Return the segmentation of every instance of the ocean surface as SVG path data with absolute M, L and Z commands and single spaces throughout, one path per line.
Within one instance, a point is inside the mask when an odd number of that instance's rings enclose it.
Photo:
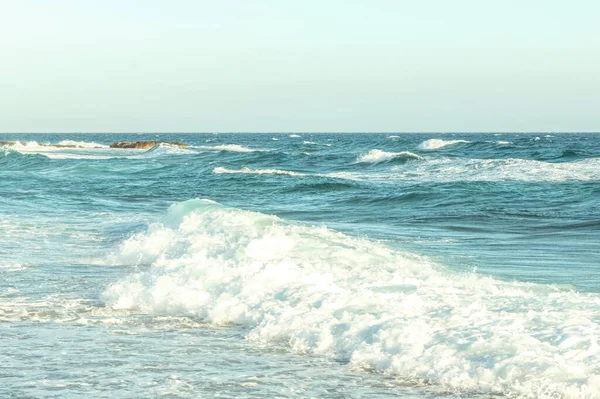
M 600 134 L 285 134 L 0 134 L 0 141 L 19 141 L 0 147 L 0 398 L 396 398 L 600 398 Z M 110 142 L 142 140 L 181 141 L 189 148 L 162 145 L 146 150 L 109 149 Z

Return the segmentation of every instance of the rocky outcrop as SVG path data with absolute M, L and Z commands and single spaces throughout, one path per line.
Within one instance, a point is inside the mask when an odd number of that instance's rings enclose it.
M 181 148 L 185 148 L 190 145 L 177 142 L 150 141 L 138 141 L 136 142 L 116 142 L 110 145 L 110 148 L 136 149 L 149 149 L 157 145 L 162 144 L 167 144 L 177 146 Z

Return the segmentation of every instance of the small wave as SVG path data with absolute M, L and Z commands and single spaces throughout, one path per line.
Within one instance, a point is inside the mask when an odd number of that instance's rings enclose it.
M 196 152 L 187 148 L 183 148 L 176 145 L 171 144 L 167 143 L 160 143 L 147 150 L 138 156 L 141 157 L 155 156 L 172 155 L 196 154 Z M 130 157 L 132 158 L 136 157 L 135 155 Z
M 496 144 L 501 145 L 508 145 L 512 144 L 511 142 L 507 141 L 500 141 L 496 142 Z
M 306 176 L 306 174 L 297 172 L 283 170 L 271 169 L 252 169 L 245 167 L 238 170 L 234 170 L 221 167 L 217 167 L 213 169 L 213 173 L 220 174 L 224 174 L 228 173 L 233 174 L 256 174 L 263 175 L 261 174 L 274 175 L 278 175 L 301 176 Z
M 292 138 L 299 138 L 302 136 L 295 134 L 290 134 L 289 137 Z
M 39 143 L 38 145 L 37 141 L 31 141 L 25 142 L 17 141 L 12 144 L 6 146 L 8 146 L 20 152 L 23 151 L 30 151 L 38 149 L 42 147 Z M 44 147 L 50 147 L 48 146 L 43 146 Z
M 547 162 L 512 158 L 504 159 L 471 159 L 441 158 L 439 159 L 429 159 L 423 162 L 413 163 L 394 167 L 388 173 L 364 173 L 342 172 L 329 173 L 330 177 L 343 178 L 353 180 L 375 180 L 383 182 L 400 180 L 407 181 L 449 182 L 464 181 L 518 181 L 541 182 L 584 181 L 600 181 L 600 158 L 592 158 L 570 162 Z
M 17 141 L 10 146 L 18 150 L 32 151 L 36 150 L 49 151 L 53 150 L 70 149 L 90 149 L 109 148 L 108 145 L 101 144 L 93 142 L 78 141 L 68 140 L 63 140 L 56 144 L 48 143 L 40 144 L 36 141 L 32 141 L 24 142 Z
M 1 271 L 8 272 L 13 272 L 26 270 L 28 267 L 28 265 L 21 263 L 0 263 L 0 273 Z
M 64 140 L 60 142 L 59 141 L 58 146 L 66 146 L 78 148 L 109 148 L 109 146 L 107 145 L 92 142 L 76 141 L 70 140 Z
M 204 150 L 213 151 L 221 151 L 238 152 L 243 153 L 259 151 L 265 151 L 260 149 L 254 149 L 246 147 L 241 145 L 235 144 L 223 144 L 225 145 L 205 146 L 194 146 L 193 148 Z
M 308 141 L 303 141 L 303 144 L 308 145 L 317 145 L 317 143 L 316 142 Z
M 386 138 L 394 139 L 392 138 L 398 138 L 401 136 L 395 135 L 391 135 Z
M 422 157 L 416 154 L 407 151 L 399 152 L 386 152 L 378 149 L 374 149 L 365 154 L 359 155 L 356 162 L 363 163 L 378 163 L 388 161 L 395 159 L 410 160 L 423 159 Z
M 14 148 L 14 146 L 0 146 L 0 161 L 4 167 L 17 167 L 32 166 L 49 159 L 47 155 L 35 152 L 19 151 Z
M 417 147 L 422 150 L 433 150 L 460 143 L 469 143 L 469 141 L 463 140 L 450 140 L 434 139 L 431 139 L 424 141 Z
M 295 353 L 321 356 L 349 363 L 351 367 L 390 374 L 402 384 L 427 386 L 438 393 L 503 395 L 537 398 L 598 398 L 600 386 L 597 338 L 600 334 L 598 296 L 542 285 L 501 281 L 475 274 L 454 274 L 417 255 L 393 250 L 378 242 L 350 237 L 321 226 L 310 226 L 291 223 L 274 216 L 225 207 L 216 203 L 197 199 L 171 205 L 163 223 L 156 223 L 122 243 L 112 260 L 122 264 L 145 263 L 151 265 L 145 271 L 137 271 L 108 287 L 102 297 L 112 310 L 171 316 L 192 316 L 212 324 L 243 326 L 246 339 L 256 344 L 282 347 Z
M 274 141 L 279 141 L 279 139 L 274 137 L 272 137 L 271 140 Z

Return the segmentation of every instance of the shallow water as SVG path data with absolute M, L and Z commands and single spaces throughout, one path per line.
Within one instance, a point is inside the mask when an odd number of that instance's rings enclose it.
M 600 135 L 594 134 L 295 134 L 78 134 L 1 134 L 0 141 L 20 141 L 17 145 L 0 147 L 0 380 L 0 393 L 9 397 L 404 397 L 488 396 L 600 398 L 600 200 Z M 106 148 L 109 143 L 127 140 L 181 141 L 191 145 L 185 149 L 164 145 L 145 151 Z M 40 144 L 78 144 L 81 148 L 40 147 Z

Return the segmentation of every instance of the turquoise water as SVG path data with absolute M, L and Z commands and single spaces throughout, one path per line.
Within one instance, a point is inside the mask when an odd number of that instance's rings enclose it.
M 0 395 L 14 398 L 143 397 L 297 397 L 530 397 L 600 398 L 600 134 L 398 134 L 0 134 L 0 141 L 20 141 L 0 148 Z M 147 150 L 109 149 L 108 143 L 128 140 L 180 141 L 191 145 L 185 149 L 164 145 Z M 40 144 L 76 144 L 79 148 L 44 146 Z

